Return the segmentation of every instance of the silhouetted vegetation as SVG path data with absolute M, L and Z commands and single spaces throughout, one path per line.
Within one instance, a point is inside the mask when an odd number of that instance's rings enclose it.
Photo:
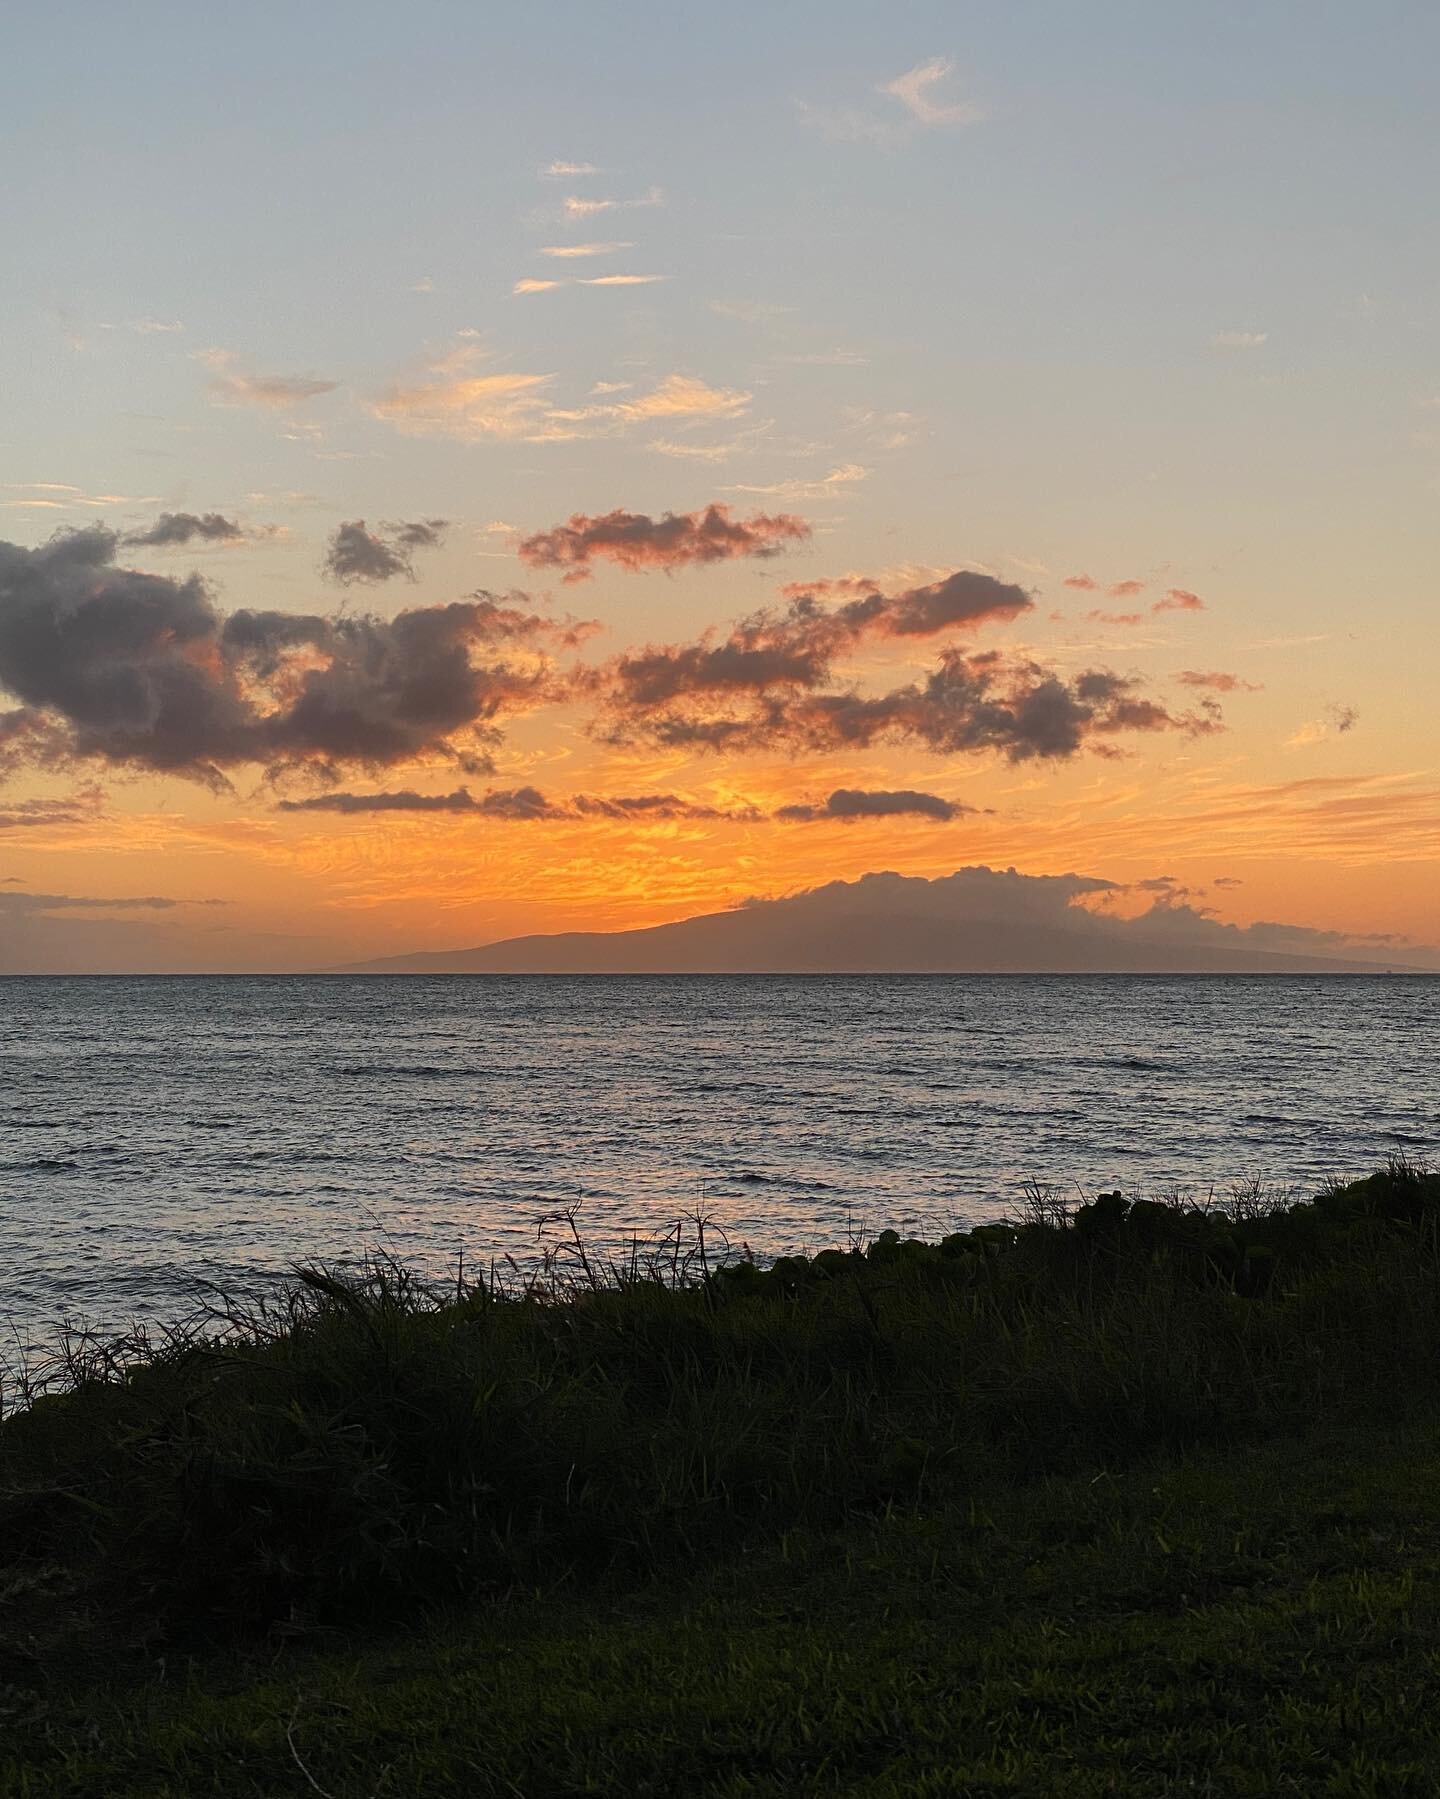
M 17 1610 L 57 1631 L 101 1616 L 138 1634 L 371 1619 L 434 1601 L 628 1570 L 654 1570 L 886 1507 L 939 1503 L 999 1478 L 1017 1482 L 1203 1443 L 1249 1441 L 1354 1414 L 1394 1416 L 1435 1390 L 1440 1364 L 1440 1177 L 1398 1162 L 1384 1172 L 1293 1205 L 1243 1195 L 1224 1205 L 1128 1203 L 1116 1192 L 1069 1211 L 1036 1199 L 1029 1217 L 924 1243 L 886 1232 L 867 1246 L 757 1264 L 716 1256 L 700 1220 L 686 1245 L 601 1268 L 581 1249 L 523 1281 L 514 1269 L 433 1291 L 384 1258 L 353 1273 L 303 1268 L 278 1303 L 221 1311 L 207 1329 L 114 1345 L 72 1341 L 59 1379 L 0 1424 L 0 1556 Z

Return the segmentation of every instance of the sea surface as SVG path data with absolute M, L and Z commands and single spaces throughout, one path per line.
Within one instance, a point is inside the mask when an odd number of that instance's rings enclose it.
M 924 1235 L 1016 1211 L 1029 1182 L 1084 1192 L 1223 1194 L 1246 1181 L 1311 1191 L 1327 1177 L 1366 1172 L 1395 1152 L 1440 1158 L 1440 979 L 1373 977 L 433 977 L 10 978 L 0 981 L 0 1323 L 14 1340 L 44 1343 L 67 1318 L 108 1330 L 189 1313 L 197 1279 L 250 1287 L 306 1257 L 346 1262 L 377 1244 L 434 1275 L 510 1253 L 523 1264 L 569 1229 L 555 1215 L 573 1208 L 590 1247 L 613 1252 L 697 1209 L 758 1255 L 822 1246 L 890 1226 Z

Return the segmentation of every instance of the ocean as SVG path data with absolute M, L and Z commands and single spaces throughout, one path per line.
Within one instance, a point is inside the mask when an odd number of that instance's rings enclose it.
M 0 981 L 0 1320 L 13 1341 L 45 1343 L 66 1319 L 109 1330 L 189 1313 L 199 1280 L 250 1289 L 306 1257 L 348 1262 L 377 1244 L 432 1275 L 508 1253 L 523 1263 L 566 1227 L 555 1216 L 573 1208 L 587 1244 L 611 1252 L 698 1209 L 757 1255 L 816 1248 L 888 1226 L 924 1235 L 1015 1212 L 1030 1182 L 1078 1193 L 1221 1194 L 1246 1181 L 1310 1192 L 1326 1178 L 1366 1172 L 1392 1154 L 1440 1154 L 1440 979 L 1369 977 L 435 977 L 12 978 Z

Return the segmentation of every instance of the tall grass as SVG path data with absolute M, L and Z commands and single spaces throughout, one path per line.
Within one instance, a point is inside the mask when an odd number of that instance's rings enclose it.
M 798 1525 L 825 1526 L 858 1509 L 913 1504 L 1006 1478 L 1112 1462 L 1157 1447 L 1291 1430 L 1352 1410 L 1391 1414 L 1440 1384 L 1440 1176 L 1398 1161 L 1379 1174 L 1298 1204 L 1130 1205 L 1117 1193 L 1068 1211 L 1037 1202 L 1028 1217 L 921 1244 L 886 1232 L 868 1246 L 757 1264 L 723 1253 L 700 1218 L 659 1248 L 601 1265 L 581 1244 L 530 1273 L 502 1264 L 435 1289 L 383 1255 L 350 1272 L 306 1266 L 274 1301 L 215 1305 L 207 1325 L 113 1345 L 79 1338 L 0 1426 L 0 1598 L 51 1580 L 74 1612 L 190 1628 L 341 1619 L 395 1611 L 425 1600 L 555 1581 L 623 1564 L 654 1569 Z

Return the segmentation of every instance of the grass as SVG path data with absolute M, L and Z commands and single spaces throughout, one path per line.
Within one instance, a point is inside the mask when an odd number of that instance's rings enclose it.
M 118 1680 L 11 1694 L 12 1715 L 0 1734 L 0 1790 L 19 1799 L 181 1799 L 327 1793 L 338 1799 L 446 1794 L 619 1795 L 956 1794 L 1434 1794 L 1440 1730 L 1432 1698 L 1440 1652 L 1440 1426 L 1432 1416 L 1395 1429 L 1331 1431 L 1245 1453 L 1200 1451 L 930 1506 L 884 1510 L 833 1533 L 790 1532 L 761 1551 L 683 1570 L 666 1582 L 613 1579 L 446 1612 L 405 1633 L 349 1633 L 263 1654 L 149 1655 Z
M 720 1267 L 697 1238 L 692 1258 L 602 1270 L 583 1260 L 523 1286 L 487 1279 L 429 1293 L 385 1261 L 352 1278 L 306 1270 L 279 1306 L 230 1314 L 219 1331 L 105 1352 L 80 1344 L 60 1385 L 0 1424 L 0 1718 L 9 1711 L 5 1794 L 717 1793 L 1230 1792 L 1433 1793 L 1440 1732 L 1426 1702 L 1439 1662 L 1440 1178 L 1402 1164 L 1299 1205 L 1127 1206 L 1119 1196 L 922 1246 L 885 1234 L 867 1250 Z

